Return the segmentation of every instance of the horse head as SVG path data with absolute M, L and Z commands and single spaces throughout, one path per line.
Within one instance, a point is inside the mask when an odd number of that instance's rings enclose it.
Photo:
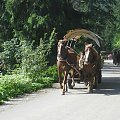
M 57 60 L 66 60 L 68 51 L 66 47 L 66 41 L 64 40 L 59 40 L 57 48 Z
M 87 63 L 93 63 L 93 62 L 95 58 L 95 54 L 92 44 L 88 44 L 90 45 L 86 45 L 85 48 L 85 63 L 89 64 Z

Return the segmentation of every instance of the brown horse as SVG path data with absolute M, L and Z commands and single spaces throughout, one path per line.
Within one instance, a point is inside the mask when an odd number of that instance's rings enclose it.
M 73 71 L 71 73 L 72 80 L 74 81 L 74 74 L 75 70 L 77 70 L 75 66 L 77 61 L 77 56 L 78 58 L 77 54 L 74 53 L 73 49 L 70 48 L 66 46 L 66 41 L 62 40 L 61 39 L 58 43 L 58 49 L 57 54 L 58 52 L 57 57 L 57 64 L 58 72 L 60 87 L 62 90 L 62 94 L 64 95 L 67 90 L 67 80 L 68 74 L 71 72 L 69 71 Z M 62 78 L 63 75 L 63 80 Z
M 88 44 L 90 45 L 86 45 L 85 51 L 84 62 L 83 72 L 84 76 L 84 81 L 87 87 L 88 87 L 88 91 L 89 93 L 93 92 L 93 87 L 96 87 L 97 85 L 97 79 L 99 67 L 100 61 L 100 57 L 98 53 L 92 45 L 93 44 Z

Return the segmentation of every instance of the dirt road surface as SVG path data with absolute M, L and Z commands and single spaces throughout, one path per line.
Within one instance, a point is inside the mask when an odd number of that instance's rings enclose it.
M 83 84 L 76 84 L 75 88 L 71 90 L 71 88 L 66 95 L 61 95 L 61 91 L 62 90 L 58 89 L 58 84 L 54 84 L 53 86 L 54 88 L 47 89 L 41 90 L 35 93 L 28 95 L 22 96 L 18 98 L 12 99 L 12 100 L 5 103 L 4 105 L 0 106 L 0 120 L 120 120 L 120 66 L 117 66 L 113 65 L 111 60 L 106 60 L 104 66 L 102 70 L 102 83 L 98 85 L 98 89 L 94 90 L 92 94 L 88 94 L 86 89 Z

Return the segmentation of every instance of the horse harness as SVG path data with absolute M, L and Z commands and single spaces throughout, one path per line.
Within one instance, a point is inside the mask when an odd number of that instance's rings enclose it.
M 68 60 L 68 50 L 72 51 L 73 52 L 74 51 L 75 52 L 71 47 L 68 46 L 64 46 L 62 47 L 62 46 L 60 46 L 61 47 L 60 50 L 58 50 L 57 61 L 60 61 L 60 62 L 66 62 L 68 66 L 69 66 L 72 68 L 80 75 L 80 73 L 79 70 L 76 68 L 76 65 L 75 65 L 76 63 L 72 63 Z M 61 51 L 65 51 L 62 54 Z M 62 50 L 60 51 L 60 50 Z M 76 53 L 77 54 L 77 53 Z

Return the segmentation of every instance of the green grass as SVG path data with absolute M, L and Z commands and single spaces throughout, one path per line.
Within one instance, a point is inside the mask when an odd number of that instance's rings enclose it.
M 0 75 L 0 104 L 1 104 L 5 101 L 10 99 L 11 98 L 18 97 L 16 96 L 22 95 L 26 93 L 31 93 L 36 91 L 40 89 L 51 87 L 52 87 L 52 84 L 57 81 L 58 76 L 57 73 L 57 69 L 56 65 L 49 67 L 46 71 L 45 70 L 43 74 L 42 72 L 42 76 L 39 76 L 39 75 L 33 79 L 29 78 L 31 77 L 26 77 L 25 75 L 21 75 L 21 74 L 14 73 L 11 75 L 3 75 L 5 76 Z
M 22 95 L 26 93 L 31 93 L 40 89 L 47 87 L 51 87 L 53 82 L 53 78 L 49 77 L 45 77 L 40 79 L 39 81 L 33 82 L 28 78 L 25 77 L 21 75 L 17 75 L 16 74 L 12 75 L 8 75 L 2 76 L 0 78 L 0 103 L 4 103 L 2 102 L 8 100 L 11 98 L 17 97 L 18 95 Z

